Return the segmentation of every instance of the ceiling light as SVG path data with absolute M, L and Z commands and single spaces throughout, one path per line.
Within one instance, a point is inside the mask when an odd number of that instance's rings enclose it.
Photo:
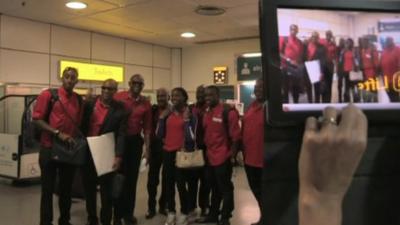
M 263 54 L 259 53 L 246 53 L 242 55 L 243 57 L 248 58 L 259 57 Z
M 185 32 L 181 34 L 181 37 L 186 38 L 194 38 L 196 35 L 194 33 L 190 32 Z
M 70 2 L 66 3 L 66 7 L 73 9 L 83 9 L 87 8 L 87 4 L 86 3 L 74 1 L 75 2 Z
M 247 86 L 254 86 L 256 83 L 256 81 L 244 81 L 246 82 L 242 82 L 241 84 Z

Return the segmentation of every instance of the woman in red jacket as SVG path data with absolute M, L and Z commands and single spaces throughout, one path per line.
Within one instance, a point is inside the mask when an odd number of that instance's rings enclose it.
M 179 87 L 172 90 L 171 101 L 172 99 L 173 106 L 172 110 L 166 110 L 160 115 L 157 132 L 157 136 L 164 139 L 163 154 L 163 169 L 164 177 L 166 180 L 166 191 L 168 211 L 167 219 L 165 225 L 188 225 L 188 215 L 190 211 L 190 200 L 189 191 L 187 187 L 189 182 L 190 170 L 178 169 L 175 164 L 176 160 L 176 152 L 183 148 L 186 151 L 190 151 L 194 150 L 195 142 L 195 136 L 194 132 L 196 125 L 196 119 L 191 114 L 188 105 L 187 106 L 188 95 L 184 88 Z M 181 209 L 181 215 L 176 219 L 175 200 L 175 183 L 176 183 L 179 194 Z

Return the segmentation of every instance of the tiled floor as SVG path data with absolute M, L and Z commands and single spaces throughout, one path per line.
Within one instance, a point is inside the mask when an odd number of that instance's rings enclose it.
M 16 187 L 11 185 L 9 180 L 0 179 L 0 225 L 38 225 L 39 217 L 39 213 L 40 185 L 30 185 L 22 187 Z M 258 220 L 259 214 L 258 208 L 255 200 L 248 186 L 243 168 L 235 168 L 233 177 L 235 188 L 235 208 L 234 215 L 231 221 L 231 225 L 248 225 Z M 165 220 L 165 216 L 158 215 L 151 220 L 146 220 L 145 215 L 147 208 L 147 192 L 145 186 L 147 178 L 147 173 L 143 172 L 140 176 L 137 192 L 137 201 L 136 215 L 140 224 L 153 225 L 163 225 Z M 73 225 L 84 225 L 86 222 L 86 214 L 83 200 L 75 200 L 72 206 L 71 214 L 72 218 L 71 221 Z M 55 218 L 59 217 L 56 201 L 55 204 Z M 178 204 L 177 209 L 180 209 Z

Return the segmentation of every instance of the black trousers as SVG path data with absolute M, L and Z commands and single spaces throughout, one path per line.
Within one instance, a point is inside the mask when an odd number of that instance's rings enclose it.
M 112 181 L 114 173 L 105 174 L 100 177 L 97 177 L 97 174 L 92 157 L 89 155 L 88 160 L 86 164 L 82 167 L 83 181 L 84 188 L 85 192 L 86 202 L 86 208 L 88 215 L 88 221 L 91 225 L 94 224 L 98 224 L 97 211 L 97 184 L 101 185 L 100 186 L 101 208 L 100 213 L 100 220 L 103 225 L 111 225 L 112 213 L 113 204 L 112 195 Z
M 359 96 L 354 91 L 356 83 L 356 82 L 350 80 L 350 73 L 348 72 L 342 72 L 344 73 L 339 73 L 339 80 L 338 84 L 339 94 L 339 102 L 350 102 L 350 93 L 353 93 L 353 102 L 359 102 Z M 342 99 L 342 90 L 343 84 L 344 86 L 344 91 L 343 98 L 345 99 Z
M 163 144 L 161 140 L 155 139 L 151 141 L 151 149 L 149 167 L 147 184 L 148 198 L 148 212 L 156 212 L 156 205 L 157 187 L 160 181 L 160 172 L 163 160 L 163 149 L 162 151 Z M 166 190 L 166 179 L 162 176 L 161 190 L 161 194 L 158 202 L 160 208 L 166 208 L 166 198 L 165 194 Z
M 127 136 L 126 139 L 124 155 L 122 163 L 122 173 L 125 177 L 124 189 L 120 199 L 117 201 L 117 205 L 115 213 L 116 220 L 120 220 L 122 217 L 126 220 L 131 221 L 133 217 L 134 213 L 136 197 L 136 190 L 139 171 L 140 164 L 143 150 L 143 139 L 139 134 L 134 136 Z
M 234 187 L 232 181 L 232 165 L 230 159 L 227 159 L 224 163 L 218 166 L 208 166 L 208 168 L 212 193 L 211 201 L 210 216 L 213 217 L 218 217 L 220 211 L 221 199 L 223 204 L 221 212 L 221 220 L 228 220 L 232 217 L 232 213 L 234 209 Z
M 209 182 L 208 175 L 206 167 L 201 168 L 193 171 L 193 175 L 189 178 L 194 179 L 194 181 L 190 183 L 194 186 L 190 189 L 192 189 L 194 194 L 194 200 L 191 200 L 194 205 L 194 207 L 191 211 L 196 208 L 196 199 L 198 196 L 198 203 L 199 207 L 203 210 L 209 209 L 210 207 L 210 196 L 211 190 Z M 205 147 L 201 147 L 199 148 L 203 149 L 204 157 L 206 164 L 208 164 L 206 154 L 206 149 Z
M 40 225 L 51 225 L 53 220 L 53 195 L 55 187 L 57 174 L 59 179 L 59 203 L 60 217 L 58 221 L 58 225 L 65 225 L 69 224 L 70 217 L 71 199 L 71 192 L 73 180 L 75 172 L 75 167 L 71 165 L 60 163 L 55 162 L 51 160 L 51 149 L 47 148 L 41 148 L 39 155 L 39 163 L 41 171 L 41 194 L 40 217 Z
M 190 207 L 194 204 L 190 202 L 189 194 L 194 190 L 189 191 L 189 178 L 191 175 L 192 170 L 187 170 L 176 168 L 175 164 L 176 160 L 176 152 L 169 152 L 163 151 L 163 170 L 164 176 L 166 180 L 166 202 L 169 212 L 176 212 L 175 205 L 176 207 L 175 200 L 175 183 L 178 190 L 180 203 L 181 207 L 181 213 L 187 215 L 190 211 Z
M 262 168 L 245 165 L 245 169 L 249 185 L 252 192 L 256 199 L 260 209 L 260 212 L 262 212 Z
M 393 87 L 389 87 L 389 90 L 387 91 L 389 98 L 391 102 L 399 102 L 400 98 L 399 96 L 399 92 L 396 91 L 396 89 L 395 91 Z M 395 84 L 391 84 L 389 85 L 393 85 Z

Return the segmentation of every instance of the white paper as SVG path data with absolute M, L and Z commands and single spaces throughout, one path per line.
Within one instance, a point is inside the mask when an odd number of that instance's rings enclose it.
M 111 131 L 111 133 L 104 134 L 100 136 L 90 137 L 87 138 L 90 150 L 98 176 L 100 176 L 108 173 L 113 172 L 113 165 L 115 157 L 115 144 L 114 135 Z
M 389 103 L 391 102 L 389 97 L 385 89 L 384 81 L 383 80 L 381 76 L 378 79 L 379 83 L 378 81 L 378 91 L 377 89 L 378 101 L 380 103 Z
M 311 61 L 306 61 L 305 64 L 308 75 L 310 80 L 312 84 L 316 83 L 320 81 L 321 71 L 319 60 L 315 60 Z

